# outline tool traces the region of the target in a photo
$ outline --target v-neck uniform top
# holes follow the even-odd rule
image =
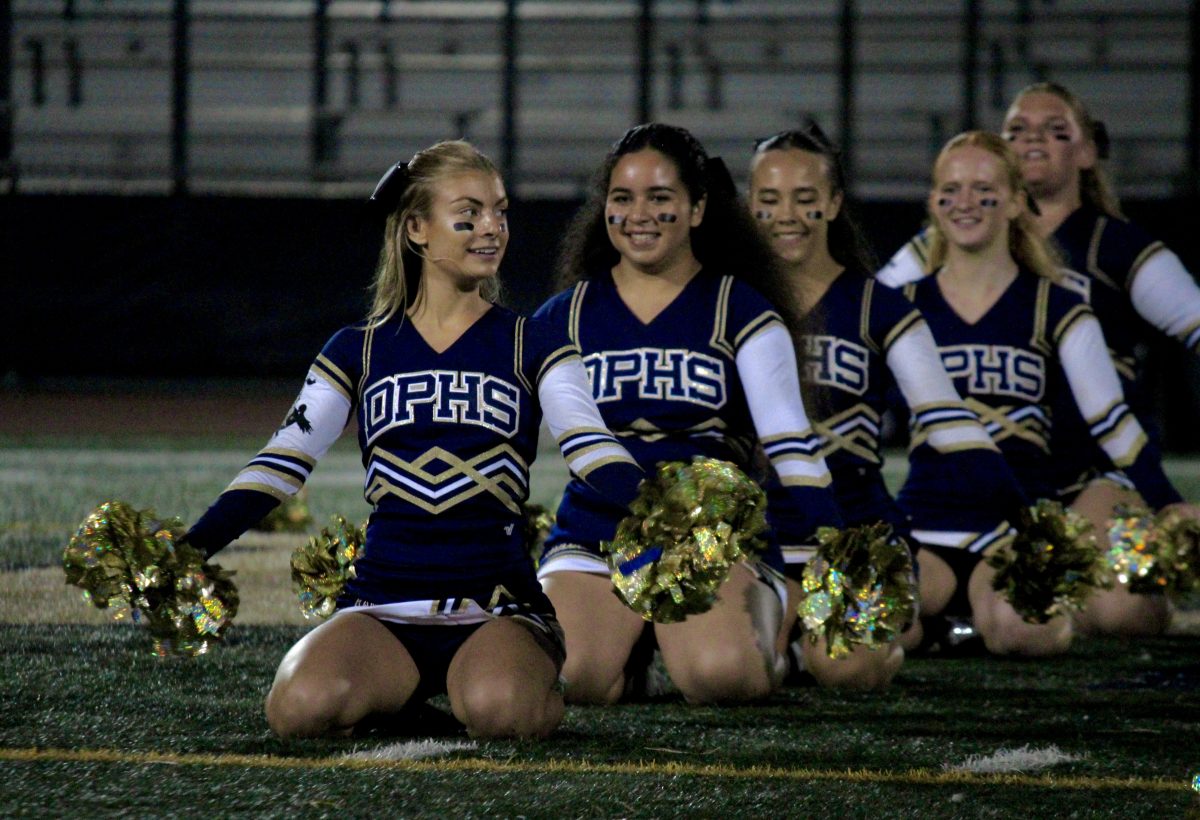
[[[840,525],[827,468],[819,453],[820,442],[803,412],[791,336],[767,299],[736,278],[701,270],[652,321],[642,322],[622,300],[610,271],[601,271],[548,301],[536,314],[562,329],[577,343],[588,371],[594,397],[606,423],[649,475],[661,461],[690,461],[697,455],[727,460],[748,470],[756,442],[761,442],[786,491],[784,500],[770,512],[782,544],[809,543],[818,525]],[[573,481],[567,487],[547,544],[547,556],[559,545],[598,551],[599,542],[611,539],[621,516],[581,482]]]
[[[919,476],[928,472],[974,476],[974,480],[945,486],[941,501],[955,507],[992,503],[1000,510],[1014,509],[1023,502],[1023,495],[1006,463],[974,412],[962,401],[944,370],[933,338],[919,310],[903,295],[860,272],[845,270],[834,279],[812,310],[814,328],[805,339],[805,377],[817,399],[810,411],[824,443],[823,452],[833,476],[833,485],[843,517],[852,525],[885,521],[906,535],[909,523],[889,493],[883,480],[880,426],[892,390],[898,389],[908,406],[910,426],[909,471]]]
[[[978,413],[1029,498],[1052,498],[1055,492],[1050,447],[1054,394],[1066,390],[1087,420],[1092,436],[1117,466],[1125,470],[1148,502],[1157,507],[1179,499],[1159,467],[1157,454],[1125,400],[1099,325],[1089,305],[1080,294],[1023,268],[990,308],[975,322],[966,322],[945,299],[935,274],[903,288],[905,293],[922,312],[935,337],[944,367],[968,405]],[[914,527],[960,529],[936,526],[953,513],[938,508],[936,487],[913,487],[911,477],[899,494],[899,502],[914,516]],[[982,530],[995,524],[995,515],[980,514],[975,529]],[[938,476],[928,475],[919,480],[936,484]]]
[[[572,472],[619,509],[634,497],[642,472],[604,426],[591,400],[579,354],[560,329],[493,305],[442,352],[434,350],[403,315],[376,326],[347,326],[332,337],[311,365],[305,384],[285,423],[188,534],[211,553],[260,519],[263,511],[300,488],[322,455],[354,418],[366,473],[364,495],[373,508],[366,532],[365,554],[355,562],[356,577],[348,583],[338,606],[382,605],[414,601],[455,610],[464,602],[534,601],[548,607],[537,582],[525,539],[524,503],[529,493],[529,467],[535,457],[543,411]]]

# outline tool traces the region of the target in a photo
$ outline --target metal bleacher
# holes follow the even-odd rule
[[[509,187],[526,196],[576,197],[610,143],[639,118],[641,2],[516,2],[514,128],[505,133],[505,3],[486,0],[330,0],[189,0],[187,175],[191,192],[356,196],[390,163],[438,139],[465,136],[496,157],[510,138]],[[1110,127],[1117,184],[1128,196],[1170,196],[1188,172],[1190,0],[979,0],[975,40],[966,39],[963,0],[854,0],[852,182],[860,197],[919,197],[936,147],[968,122],[994,128],[1013,92],[1034,79],[1053,78],[1073,88]],[[13,150],[21,190],[146,192],[172,189],[174,0],[14,0],[12,40]],[[753,139],[813,116],[838,140],[844,101],[841,40],[846,0],[751,2],[747,0],[660,0],[652,5],[650,116],[687,126],[737,173],[745,164]],[[315,20],[320,6],[325,8],[325,74],[320,78]],[[978,68],[973,88],[963,88],[968,56]]]

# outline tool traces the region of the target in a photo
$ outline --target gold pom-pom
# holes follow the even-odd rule
[[[1132,593],[1164,592],[1184,596],[1200,587],[1200,562],[1197,555],[1200,550],[1200,522],[1169,509],[1154,515],[1144,508],[1120,507],[1108,530],[1108,548],[1105,555],[1107,566],[1116,581],[1127,584]]]
[[[306,495],[302,489],[300,493],[288,497],[263,518],[253,529],[264,532],[277,532],[294,533],[305,532],[314,521],[306,501]]]
[[[647,620],[668,624],[710,609],[733,564],[764,547],[766,499],[761,488],[732,463],[698,456],[691,464],[668,462],[660,465],[654,477],[645,479],[630,507],[632,514],[621,522],[614,539],[601,545],[607,555],[616,594],[634,611]]]
[[[305,618],[327,618],[335,611],[337,600],[348,580],[356,577],[354,563],[364,552],[366,526],[354,527],[342,516],[336,514],[332,519],[332,527],[322,529],[318,536],[311,537],[305,545],[296,548],[291,557],[291,572],[293,587],[299,599],[301,610]]]
[[[875,649],[894,641],[915,616],[916,586],[911,555],[906,544],[894,536],[890,524],[878,523],[839,530],[825,526],[818,530],[819,547],[816,555],[806,564],[802,578],[802,592],[798,613],[812,642],[824,636],[829,657],[836,659],[847,656],[853,644]]]
[[[1079,609],[1092,590],[1108,585],[1102,550],[1091,533],[1092,527],[1087,520],[1056,502],[1041,499],[1033,506],[1023,511],[1016,536],[1012,542],[987,558],[987,563],[997,571],[992,584],[1027,622],[1040,624],[1068,611]]]
[[[530,555],[536,563],[541,557],[544,542],[553,526],[556,520],[554,514],[541,505],[526,503],[521,506],[524,514],[524,529],[525,541]]]
[[[223,637],[236,614],[239,601],[236,588],[231,579],[233,573],[205,561],[201,553],[181,539],[186,531],[178,517],[159,521],[152,510],[139,511],[120,501],[110,501],[99,506],[85,519],[64,550],[63,563],[67,582],[83,589],[83,598],[98,608],[110,610],[115,620],[127,618],[149,629],[155,654],[193,656],[205,653],[213,642]]]

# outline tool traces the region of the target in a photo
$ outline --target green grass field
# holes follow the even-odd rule
[[[18,436],[0,438],[0,809],[0,816],[222,816],[337,817],[418,816],[656,817],[660,816],[1041,817],[1180,817],[1200,810],[1191,779],[1200,773],[1200,637],[1183,632],[1132,644],[1113,640],[1080,641],[1065,657],[1033,662],[995,658],[909,659],[888,693],[869,694],[790,688],[752,707],[692,707],[673,697],[609,708],[570,708],[559,732],[543,742],[473,742],[449,719],[445,703],[437,700],[403,726],[378,726],[354,738],[284,742],[269,733],[261,704],[281,655],[306,630],[287,583],[287,555],[301,536],[250,536],[219,555],[217,561],[237,570],[244,607],[229,638],[206,656],[191,660],[154,658],[145,634],[88,607],[62,579],[61,549],[78,523],[97,503],[114,497],[193,521],[262,442],[199,437],[136,439],[108,436],[36,440]],[[333,513],[364,517],[359,458],[348,436],[323,462],[308,485],[309,504],[320,525]],[[561,462],[553,453],[535,465],[533,500],[551,505],[564,478]],[[1192,498],[1200,497],[1197,463],[1174,459],[1169,470]]]

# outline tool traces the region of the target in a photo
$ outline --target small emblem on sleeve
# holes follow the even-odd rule
[[[295,423],[303,433],[308,434],[312,433],[312,425],[306,417],[305,412],[307,408],[306,404],[298,404],[290,411],[283,424],[281,430]]]

